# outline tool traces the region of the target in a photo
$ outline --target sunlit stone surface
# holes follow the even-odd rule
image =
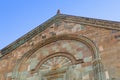
[[[17,40],[8,46],[0,50],[0,80],[120,80],[120,24],[119,22],[115,22],[103,20],[88,18],[81,17],[61,14],[58,14],[53,17],[33,30],[28,33]]]

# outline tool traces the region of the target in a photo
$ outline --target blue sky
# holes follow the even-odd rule
[[[57,10],[60,9],[61,11],[61,13],[73,15],[88,17],[103,19],[111,20],[116,21],[120,21],[120,0],[0,0],[0,49],[4,48],[6,46],[14,41],[26,33],[50,18],[51,17],[55,15]]]

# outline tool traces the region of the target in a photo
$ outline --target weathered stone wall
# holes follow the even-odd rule
[[[73,23],[61,21],[57,23],[54,23],[49,27],[47,29],[40,33],[30,40],[17,48],[11,52],[7,54],[0,58],[0,80],[12,80],[12,74],[16,64],[20,61],[21,57],[30,50],[37,46],[36,45],[42,41],[43,41],[53,36],[61,35],[63,34],[67,34],[71,35],[72,34],[81,35],[86,37],[92,40],[98,48],[100,53],[101,59],[102,57],[102,62],[104,66],[105,71],[109,73],[109,77],[113,78],[114,79],[119,80],[120,78],[120,45],[120,31],[107,29],[103,28],[99,28],[99,27],[83,25],[77,23]],[[25,70],[26,68],[24,65],[21,70]]]

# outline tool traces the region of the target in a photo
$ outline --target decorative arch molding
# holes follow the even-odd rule
[[[100,58],[97,47],[96,46],[93,41],[88,38],[84,36],[71,34],[63,34],[65,35],[60,35],[54,36],[40,42],[41,43],[36,44],[36,46],[32,49],[23,55],[23,56],[16,65],[13,72],[13,79],[11,80],[17,80],[15,79],[20,80],[16,78],[18,77],[16,76],[20,76],[19,75],[17,71],[20,65],[26,61],[26,60],[30,58],[30,56],[32,56],[35,52],[36,51],[40,48],[48,44],[61,40],[73,40],[81,42],[87,46],[92,52],[93,61],[95,61],[92,63],[96,63],[96,64],[96,65],[93,66],[96,66],[98,64],[100,64],[95,62],[99,62],[100,62]],[[98,65],[96,69],[97,69],[97,71],[102,70],[101,68],[100,70],[101,62],[100,65]],[[35,71],[39,68],[42,62],[43,61],[39,62],[38,67],[37,66]],[[102,75],[101,71],[99,72],[97,76],[100,76],[98,75],[102,76]],[[94,79],[97,80],[104,80],[101,78],[99,79]],[[74,56],[73,58],[70,58],[74,60]],[[58,55],[60,55],[59,53]]]
[[[57,52],[55,53],[54,53],[50,55],[47,56],[40,61],[35,68],[31,70],[31,73],[37,73],[35,72],[39,71],[39,69],[43,63],[49,59],[54,58],[52,57],[63,56],[67,58],[71,61],[72,64],[71,65],[82,63],[84,62],[83,59],[76,59],[71,53],[63,52]]]

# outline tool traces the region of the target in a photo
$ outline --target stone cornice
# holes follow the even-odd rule
[[[120,30],[120,22],[112,21],[98,19],[90,18],[75,16],[63,14],[58,14],[54,16],[45,22],[34,29],[23,36],[12,43],[6,47],[1,50],[1,54],[2,56],[12,51],[29,40],[31,39],[39,33],[43,31],[53,23],[59,20],[64,20],[62,21],[77,23],[85,25],[89,25],[99,27],[105,28],[109,29]]]
[[[105,20],[92,18],[83,17],[70,15],[62,14],[61,13],[60,18],[67,22],[79,23],[82,24],[86,25],[90,25],[94,26],[99,27],[110,29],[120,30],[120,22],[114,21]]]

